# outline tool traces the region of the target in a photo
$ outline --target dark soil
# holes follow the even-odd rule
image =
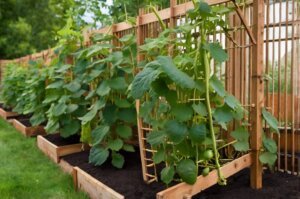
[[[76,134],[77,135],[73,135],[67,138],[64,138],[62,137],[58,134],[49,134],[43,137],[47,138],[46,139],[57,146],[61,146],[75,144],[80,143],[80,136]]]
[[[114,168],[108,160],[103,166],[99,167],[94,166],[88,163],[89,151],[82,152],[65,156],[62,158],[74,166],[77,166],[85,171],[106,185],[110,187],[119,193],[125,196],[125,198],[132,199],[156,199],[156,193],[166,188],[163,183],[152,183],[149,185],[145,184],[142,177],[141,164],[140,159],[139,152],[131,153],[122,153],[125,157],[125,164],[123,169]]]
[[[19,114],[21,115],[11,116],[7,117],[7,119],[16,119],[20,121],[21,120],[29,120],[31,116],[32,115],[27,115]]]
[[[88,163],[89,152],[87,151],[65,156],[62,158],[71,164],[71,165],[79,167],[100,181],[124,196],[128,199],[156,199],[156,193],[166,188],[165,185],[159,182],[146,185],[143,181],[142,176],[141,165],[138,152],[134,153],[124,153],[126,162],[122,170],[117,169],[112,166],[109,161],[100,167],[95,167]],[[263,189],[259,190],[254,190],[250,188],[249,183],[250,182],[249,175],[249,169],[246,169],[227,179],[229,185],[223,186],[216,185],[194,196],[193,199],[300,199],[300,178],[298,177],[283,173],[270,173],[269,171],[265,171],[263,178]]]
[[[31,127],[32,126],[29,120],[30,119],[18,119],[19,122],[23,124],[23,125],[27,127]]]
[[[216,185],[212,187],[193,197],[193,199],[214,199],[218,198],[225,199],[284,199],[300,199],[300,177],[290,175],[285,173],[278,172],[272,173],[266,170],[263,176],[263,188],[259,190],[255,190],[250,188],[250,169],[246,169],[242,171],[227,179],[229,184],[226,186],[222,186]]]
[[[3,106],[5,105],[1,103],[0,105],[0,109],[1,108],[7,112],[12,112],[12,108],[10,108],[6,106]]]

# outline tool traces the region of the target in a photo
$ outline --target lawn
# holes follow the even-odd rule
[[[20,199],[18,198],[27,199],[82,199],[89,198],[84,194],[79,192],[75,192],[72,182],[72,177],[62,172],[58,166],[52,162],[40,152],[36,145],[36,138],[26,138],[18,132],[4,120],[0,119],[0,195],[0,199]]]

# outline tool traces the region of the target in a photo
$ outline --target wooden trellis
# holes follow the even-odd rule
[[[238,4],[233,0],[208,0],[207,3],[214,6],[223,5],[230,6],[235,9],[226,20],[231,28],[228,35],[222,32],[211,35],[209,39],[220,42],[229,54],[229,59],[218,72],[220,78],[225,84],[226,90],[236,96],[250,113],[248,117],[250,137],[251,153],[241,157],[223,168],[225,177],[227,177],[251,165],[251,187],[257,189],[262,187],[262,166],[259,161],[259,155],[262,144],[262,129],[269,129],[262,121],[262,107],[268,108],[280,121],[281,137],[276,137],[278,144],[278,161],[276,169],[298,175],[300,171],[300,86],[300,71],[299,66],[300,60],[300,3],[296,0],[289,0],[284,2],[280,0],[260,0],[246,1]],[[118,37],[135,32],[137,37],[137,46],[142,45],[147,37],[157,37],[160,31],[158,20],[154,14],[141,9],[135,26],[124,22],[97,30],[84,33],[85,45],[90,45],[89,35],[96,33],[110,33]],[[161,18],[168,27],[174,27],[186,22],[186,12],[193,7],[192,2],[181,0],[170,0],[170,8],[162,9],[158,11]],[[216,183],[216,175],[213,171],[207,178],[200,177],[194,186],[182,184],[158,194],[158,198],[172,198],[175,188],[177,194],[184,194],[187,198]],[[139,131],[144,180],[149,182],[156,180],[156,176],[147,172],[147,165],[145,151],[150,150],[145,145],[144,135],[151,129],[143,125],[142,117],[138,119]],[[13,60],[4,60],[0,61],[1,70],[9,62],[23,63],[29,60],[44,59],[48,64],[54,55],[53,50],[49,49],[36,54]],[[137,62],[142,61],[144,57],[138,52]],[[232,130],[236,127],[234,123],[229,129]],[[225,131],[223,136],[228,136]],[[172,47],[169,52],[172,53]]]

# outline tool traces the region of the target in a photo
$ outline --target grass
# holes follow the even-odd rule
[[[72,182],[72,177],[62,172],[59,167],[40,152],[36,145],[36,138],[25,138],[22,134],[18,132],[4,120],[0,119],[0,198],[3,199],[75,199],[84,199],[88,198],[83,192],[75,192]]]

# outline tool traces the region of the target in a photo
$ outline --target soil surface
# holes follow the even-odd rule
[[[31,116],[32,115],[27,115],[19,114],[21,115],[11,116],[7,117],[7,119],[16,119],[20,121],[21,120],[27,120],[25,119],[29,120]]]
[[[7,112],[11,112],[12,110],[13,109],[5,106],[3,106],[5,105],[1,103],[0,105],[0,109],[1,108]]]
[[[143,182],[142,176],[141,165],[138,151],[135,153],[124,153],[125,159],[125,164],[122,170],[117,169],[112,166],[109,161],[100,167],[98,167],[88,164],[88,160],[89,152],[86,151],[62,157],[73,166],[77,166],[85,171],[100,181],[113,189],[119,193],[125,196],[126,199],[156,199],[156,193],[166,188],[164,184],[160,182],[147,185]],[[276,173],[270,173],[269,171],[265,171],[263,178],[263,189],[259,190],[254,190],[249,187],[249,169],[246,169],[227,179],[229,185],[223,186],[216,185],[194,196],[193,199],[300,199],[300,177],[293,176],[288,174],[278,172]]]
[[[78,153],[69,155],[62,158],[73,166],[77,166],[91,175],[106,185],[110,187],[119,193],[125,196],[126,199],[156,199],[156,193],[166,188],[163,183],[152,183],[148,185],[144,183],[142,176],[141,166],[139,152],[131,153],[123,153],[125,159],[125,163],[123,169],[117,169],[112,166],[110,161],[107,161],[103,166],[99,167],[94,166],[88,163],[89,151],[86,151]]]
[[[47,138],[46,139],[57,146],[61,146],[75,144],[80,143],[80,136],[76,134],[77,135],[73,135],[67,138],[64,138],[62,137],[58,134],[49,134],[43,137]]]
[[[25,119],[21,118],[23,119],[16,119],[25,126],[27,127],[31,127],[32,126],[29,120],[30,119]]]
[[[284,173],[278,172],[272,173],[266,170],[263,175],[263,188],[259,190],[255,190],[250,188],[250,169],[246,169],[242,171],[227,179],[227,186],[222,186],[216,185],[212,187],[193,197],[193,199],[255,199],[300,199],[300,177],[295,176]]]

